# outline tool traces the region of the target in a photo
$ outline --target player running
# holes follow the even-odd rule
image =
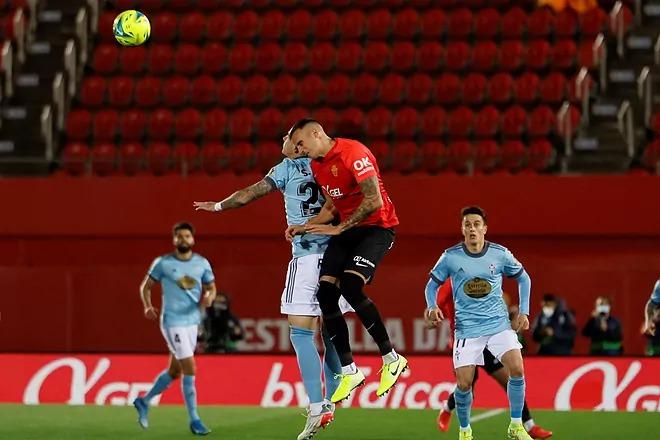
[[[455,310],[455,341],[453,345],[453,359],[457,383],[457,387],[454,393],[460,426],[459,440],[472,440],[470,417],[472,401],[472,388],[475,372],[475,365],[484,365],[484,349],[488,349],[507,369],[509,375],[507,390],[510,406],[511,422],[508,429],[508,438],[520,440],[532,440],[522,424],[522,412],[525,399],[525,386],[523,362],[516,331],[529,329],[528,322],[531,281],[525,270],[509,250],[497,244],[485,241],[487,226],[486,213],[480,208],[475,206],[462,209],[462,231],[464,242],[446,250],[433,268],[425,292],[427,307],[425,318],[429,326],[437,326],[444,317],[437,305],[436,298],[439,287],[451,277]],[[517,279],[519,285],[520,313],[514,320],[512,327],[502,295],[502,275]]]
[[[488,349],[483,349],[484,365],[480,366],[486,373],[492,377],[506,390],[508,382],[509,375],[506,369],[491,353]],[[453,330],[455,314],[451,279],[449,279],[439,288],[437,299],[437,304],[441,312],[445,318],[450,320]],[[534,422],[526,401],[525,401],[522,413],[522,420],[526,430],[533,439],[546,439],[551,438],[553,433],[542,428]],[[447,401],[443,402],[437,420],[438,427],[442,432],[447,432],[450,426],[452,413],[455,408],[455,400],[454,393],[451,393]],[[476,368],[473,383],[473,389],[478,377],[479,370]]]
[[[338,376],[341,372],[338,356],[326,332],[322,332],[326,350],[324,358],[325,400],[323,394],[321,380],[321,361],[314,340],[321,311],[316,296],[321,262],[329,237],[310,234],[295,238],[292,244],[293,257],[289,264],[281,302],[281,313],[288,315],[290,330],[290,339],[295,350],[301,375],[310,403],[306,425],[297,439],[302,440],[312,438],[318,430],[333,421],[334,405],[329,400],[339,384]],[[284,197],[287,224],[304,224],[307,220],[320,212],[324,203],[324,198],[312,176],[309,158],[300,158],[291,142],[285,136],[282,152],[287,158],[271,169],[263,179],[252,185],[237,191],[221,202],[193,202],[197,210],[219,212],[242,207],[276,190],[281,191]],[[351,310],[347,303],[342,300],[342,312]]]
[[[290,129],[289,135],[295,147],[312,159],[311,166],[315,178],[327,197],[322,211],[303,226],[291,226],[286,230],[287,239],[292,240],[296,235],[309,233],[332,236],[323,257],[319,287],[317,295],[330,338],[337,350],[342,367],[341,383],[330,400],[335,403],[346,399],[354,389],[364,383],[365,375],[356,368],[351,350],[347,325],[338,305],[340,296],[344,297],[355,310],[359,318],[378,346],[383,359],[383,364],[377,395],[382,396],[392,388],[408,364],[406,359],[395,352],[376,306],[363,292],[363,287],[373,278],[377,265],[394,243],[394,227],[399,223],[392,203],[385,190],[375,158],[368,148],[355,140],[329,137],[318,122],[312,119],[301,119]],[[341,222],[337,225],[331,224],[337,214]]]
[[[142,428],[148,428],[148,413],[150,400],[161,393],[183,373],[182,384],[182,391],[189,417],[191,432],[196,435],[206,435],[211,432],[202,422],[197,411],[194,354],[201,317],[200,302],[202,307],[209,307],[214,301],[216,294],[215,278],[209,260],[191,251],[195,243],[193,226],[187,223],[177,223],[173,229],[173,244],[176,252],[156,258],[152,264],[140,287],[140,293],[146,319],[156,320],[159,316],[158,310],[151,303],[151,291],[156,283],[161,283],[163,298],[160,319],[160,327],[170,352],[169,368],[160,373],[152,387],[145,396],[136,398],[133,403],[138,413],[138,422]]]

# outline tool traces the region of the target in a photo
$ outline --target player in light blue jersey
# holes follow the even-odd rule
[[[194,229],[189,223],[177,223],[173,229],[173,238],[174,252],[155,259],[140,287],[145,317],[154,320],[159,318],[158,310],[153,306],[151,299],[151,291],[156,283],[160,283],[162,288],[162,311],[160,315],[160,327],[170,352],[169,367],[160,374],[147,394],[134,400],[134,405],[138,412],[138,423],[144,428],[148,428],[148,413],[150,400],[164,391],[171,383],[182,375],[182,392],[188,412],[191,432],[196,435],[206,435],[211,432],[202,422],[197,411],[195,380],[195,368],[194,353],[201,316],[200,307],[209,307],[215,298],[216,290],[213,271],[208,260],[200,255],[192,252],[194,244]]]
[[[516,331],[529,329],[529,310],[531,281],[523,267],[508,249],[497,244],[486,241],[487,219],[485,212],[477,206],[465,208],[461,213],[463,242],[446,250],[431,271],[425,293],[427,304],[425,318],[429,326],[437,326],[444,317],[436,303],[438,288],[451,277],[453,298],[455,306],[455,340],[453,350],[453,359],[457,383],[455,394],[457,412],[460,423],[459,440],[469,440],[473,438],[469,420],[472,402],[472,385],[476,365],[484,365],[483,351],[486,347],[509,371],[507,393],[509,398],[511,417],[508,433],[509,439],[532,440],[522,424],[522,412],[525,399],[525,388],[523,362]],[[502,292],[502,276],[514,278],[518,281],[520,298],[519,315],[511,323]]]
[[[306,425],[297,440],[309,439],[334,419],[334,405],[329,400],[339,384],[337,377],[341,372],[341,365],[333,344],[323,331],[325,350],[324,363],[325,393],[324,397],[321,379],[321,360],[313,339],[319,326],[319,319],[322,313],[316,295],[322,258],[330,236],[306,234],[296,237],[292,243],[292,259],[289,264],[285,284],[281,298],[281,313],[287,315],[290,328],[290,338],[296,354],[300,371],[310,403]],[[301,225],[324,210],[324,196],[313,178],[309,158],[302,158],[289,139],[284,137],[282,153],[287,157],[270,170],[262,180],[233,194],[220,202],[194,202],[195,209],[215,212],[219,212],[242,207],[272,192],[279,191],[283,194],[288,225]],[[343,313],[352,310],[343,297],[340,301],[340,307]],[[329,217],[335,217],[333,212],[322,212]]]
[[[656,282],[650,298],[646,304],[645,309],[645,316],[644,333],[645,333],[651,336],[655,336],[657,323],[660,319],[660,278]]]

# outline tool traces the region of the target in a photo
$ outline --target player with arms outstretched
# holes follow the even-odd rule
[[[481,208],[474,206],[463,209],[461,215],[463,242],[446,250],[431,271],[425,294],[427,305],[425,318],[428,325],[437,326],[444,317],[437,304],[436,295],[440,286],[451,277],[455,310],[455,340],[453,346],[453,359],[457,383],[457,387],[454,393],[460,426],[459,440],[472,440],[470,417],[472,401],[472,385],[475,373],[475,366],[484,364],[484,349],[488,349],[496,359],[507,368],[509,375],[507,390],[510,405],[511,421],[508,430],[509,439],[532,440],[522,424],[522,414],[525,397],[525,386],[523,362],[516,331],[529,329],[529,308],[531,281],[523,267],[507,248],[484,240],[487,229],[487,216]],[[503,298],[502,285],[503,275],[516,279],[519,283],[520,313],[511,324]]]
[[[157,282],[161,284],[163,295],[162,310],[160,314],[160,327],[170,352],[169,368],[160,373],[148,394],[138,398],[133,402],[138,414],[138,422],[142,428],[148,428],[148,413],[150,400],[164,391],[171,383],[182,375],[182,392],[188,412],[191,432],[196,435],[206,435],[211,432],[202,422],[197,411],[195,380],[196,369],[194,355],[201,316],[200,307],[209,307],[214,301],[216,294],[215,278],[209,260],[191,251],[195,243],[193,226],[187,223],[177,223],[173,229],[173,242],[175,252],[156,258],[140,286],[140,293],[146,319],[155,320],[159,318],[158,310],[151,303],[151,290]]]

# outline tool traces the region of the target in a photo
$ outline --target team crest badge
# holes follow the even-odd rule
[[[496,265],[492,263],[489,266],[490,271],[491,275],[493,275],[494,276],[496,272]]]
[[[336,165],[333,165],[331,168],[331,173],[332,173],[334,177],[338,177],[338,169]]]

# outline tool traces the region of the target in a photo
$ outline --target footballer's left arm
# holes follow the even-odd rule
[[[203,291],[202,304],[205,307],[210,307],[217,295],[217,291],[215,282],[213,281],[209,283],[203,283],[202,286]]]
[[[519,291],[519,314],[517,319],[515,331],[523,330],[527,330],[529,326],[530,300],[531,292],[531,279],[528,274],[523,268],[515,277],[518,283]]]

